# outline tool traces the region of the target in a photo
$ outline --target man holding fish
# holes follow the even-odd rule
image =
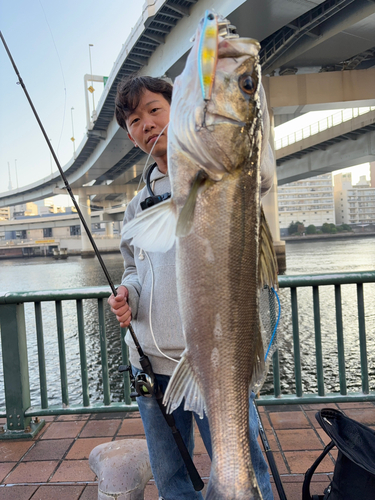
[[[158,383],[165,395],[165,401],[191,454],[194,447],[194,417],[212,463],[206,500],[273,499],[267,466],[257,441],[258,427],[255,411],[249,399],[250,389],[258,385],[265,372],[264,354],[259,317],[259,290],[266,284],[271,287],[278,281],[269,231],[260,207],[260,195],[268,192],[272,183],[274,163],[268,142],[269,124],[265,95],[261,85],[258,56],[259,44],[253,40],[228,36],[228,22],[208,10],[198,31],[184,71],[176,80],[171,104],[172,86],[163,80],[147,77],[130,77],[119,85],[116,101],[116,118],[134,144],[156,161],[146,172],[149,189],[143,188],[129,204],[126,211],[121,246],[125,270],[117,296],[109,297],[109,303],[122,328],[132,324],[144,352],[149,358]],[[141,397],[137,399],[145,431],[152,469],[160,497],[166,500],[202,499],[202,495],[194,490],[170,430],[154,398]],[[141,369],[138,353],[131,339],[126,336],[134,375]],[[146,200],[150,190],[154,196],[150,203]]]

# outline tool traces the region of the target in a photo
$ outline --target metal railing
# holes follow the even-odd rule
[[[130,399],[130,384],[128,372],[123,374],[124,387],[122,401],[111,402],[105,310],[106,299],[109,295],[108,288],[96,287],[67,290],[0,294],[0,319],[5,401],[5,408],[0,409],[0,417],[6,417],[7,423],[3,437],[23,437],[33,435],[38,424],[38,417],[46,415],[137,411],[137,404]],[[375,271],[364,272],[328,274],[304,276],[279,276],[280,289],[290,289],[290,311],[283,311],[283,317],[291,316],[294,374],[294,389],[282,394],[280,378],[279,351],[274,352],[272,364],[273,393],[259,397],[259,404],[278,404],[375,400],[375,393],[370,391],[365,322],[365,305],[363,289],[363,283],[375,283]],[[363,387],[355,393],[349,393],[347,389],[341,297],[341,287],[348,284],[356,285],[361,378]],[[336,321],[337,349],[339,380],[339,391],[326,393],[325,388],[320,309],[320,288],[327,286],[334,290],[335,310],[332,314]],[[312,289],[317,392],[303,393],[301,355],[297,289]],[[99,345],[96,349],[100,351],[101,362],[102,401],[90,402],[85,326],[84,301],[96,300],[96,307],[98,321]],[[59,372],[61,391],[59,404],[52,404],[47,389],[46,362],[46,345],[44,337],[42,306],[44,302],[53,302],[55,311],[58,351],[58,362],[56,368]],[[80,403],[70,404],[66,354],[66,341],[64,327],[63,303],[75,301],[77,337],[78,335],[80,373],[75,375],[80,381]],[[25,306],[28,302],[34,304],[36,343],[37,349],[33,359],[28,360],[28,351],[25,315]],[[31,405],[29,373],[29,366],[32,362],[39,373],[39,405]],[[124,341],[125,329],[119,329],[123,365],[128,363],[127,347]]]
[[[278,150],[288,146],[333,127],[357,117],[357,116],[369,113],[375,109],[375,107],[360,107],[362,108],[344,109],[340,111],[303,128],[287,135],[275,141],[275,149]]]
[[[294,394],[281,394],[280,380],[279,351],[276,351],[273,357],[273,395],[261,395],[259,403],[264,404],[320,403],[375,400],[375,391],[370,391],[365,318],[365,305],[363,287],[364,283],[375,283],[375,271],[368,272],[334,273],[305,276],[281,276],[279,280],[280,289],[290,288],[290,296],[294,369]],[[349,393],[347,389],[346,365],[345,358],[342,301],[342,285],[356,285],[358,331],[360,358],[356,367],[360,369],[361,375],[361,389],[356,392]],[[314,332],[317,389],[316,393],[304,394],[302,383],[301,350],[301,342],[299,325],[298,302],[297,290],[307,288],[311,288],[312,296]],[[327,393],[325,389],[324,370],[322,348],[324,344],[322,341],[320,303],[320,289],[326,286],[333,288],[335,308],[332,315],[335,322],[339,384],[339,391]],[[334,328],[334,321],[332,321],[332,331]],[[375,335],[374,330],[371,336]]]

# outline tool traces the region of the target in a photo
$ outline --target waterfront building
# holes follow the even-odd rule
[[[330,173],[286,184],[278,187],[278,207],[280,230],[282,235],[286,235],[289,225],[293,222],[299,221],[306,227],[313,225],[320,227],[325,223],[335,223],[334,203],[333,194],[332,177]]]
[[[4,210],[9,210],[9,219],[16,219],[20,217],[29,216],[33,216],[38,215],[38,207],[36,203],[32,202],[28,202],[26,203],[9,207]]]
[[[10,211],[9,207],[1,207],[0,210],[0,220],[9,220],[10,218]]]
[[[38,209],[37,205],[33,202],[30,202],[26,203],[26,209],[24,215],[27,216],[34,216],[38,215]]]
[[[66,211],[65,207],[60,207],[55,205],[54,202],[53,197],[50,197],[43,200],[40,200],[35,203],[37,205],[38,209],[38,214],[42,216],[44,216],[50,214],[65,213]]]
[[[366,176],[361,176],[359,183],[353,186],[352,181],[351,172],[344,174],[338,174],[334,176],[334,193],[335,211],[337,224],[364,224],[375,223],[375,187],[371,187],[371,181],[367,181]]]
[[[26,208],[26,204],[18,204],[20,205],[15,205],[10,207],[10,219],[13,219],[20,216],[24,216],[25,214]]]

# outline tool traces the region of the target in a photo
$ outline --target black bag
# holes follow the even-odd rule
[[[302,500],[375,500],[375,431],[366,426],[347,417],[341,412],[335,409],[324,409],[314,415],[323,429],[332,440],[325,448],[322,453],[306,473],[303,485]],[[310,482],[315,471],[321,461],[335,445],[338,449],[338,456],[334,470],[333,479],[322,495],[310,495]]]

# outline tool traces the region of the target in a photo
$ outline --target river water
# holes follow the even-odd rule
[[[106,285],[106,279],[97,259],[82,259],[77,256],[70,256],[66,261],[56,261],[50,258],[12,259],[0,261],[0,292],[15,292],[75,288],[90,286]],[[375,242],[373,238],[359,238],[353,239],[334,239],[326,241],[309,241],[287,242],[287,275],[334,272],[366,271],[375,269]],[[361,385],[357,314],[356,285],[344,285],[342,289],[342,303],[348,390],[358,390]],[[339,389],[336,334],[334,290],[330,287],[320,287],[321,325],[323,348],[325,387],[327,392]],[[315,360],[314,328],[312,310],[312,288],[298,289],[299,323],[304,392],[317,392]],[[102,384],[100,358],[99,331],[97,321],[97,304],[95,300],[85,300],[84,304],[87,357],[91,402],[102,400]],[[82,399],[75,301],[64,301],[63,305],[66,352],[70,404],[80,403]],[[42,303],[48,394],[50,404],[61,403],[61,395],[55,312],[53,303]],[[282,392],[294,392],[294,373],[292,333],[290,307],[290,291],[282,288],[279,293],[281,302],[281,322],[278,331],[280,346],[279,354]],[[121,401],[123,392],[122,379],[117,372],[117,367],[121,362],[121,350],[119,330],[111,312],[106,308],[106,327],[112,401]],[[30,303],[25,305],[29,362],[29,370],[32,404],[40,404],[38,365],[36,343],[34,306]],[[375,390],[375,284],[364,284],[368,360],[369,358],[370,389]],[[103,258],[114,283],[120,283],[123,267],[121,254],[105,254]],[[4,394],[2,365],[0,361],[0,407],[4,407]],[[272,378],[270,373],[262,392],[272,393]]]

